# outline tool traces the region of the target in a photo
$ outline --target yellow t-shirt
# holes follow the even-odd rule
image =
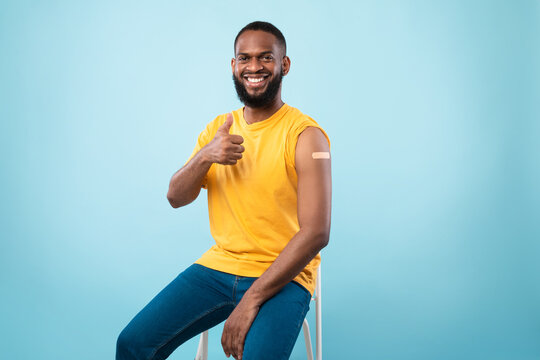
[[[305,115],[295,108],[285,104],[268,119],[248,125],[243,116],[243,108],[233,111],[233,123],[229,133],[243,136],[244,142],[243,158],[234,165],[212,164],[202,186],[208,190],[208,200],[210,227],[211,233],[216,243],[195,262],[212,269],[241,276],[258,277],[264,273],[299,229],[297,214],[297,176],[295,168],[295,150],[298,137],[302,131],[311,126],[320,129],[330,142],[326,133],[313,119]],[[317,268],[320,262],[319,253],[302,271],[294,280],[306,288],[310,293],[314,292]],[[191,158],[203,147],[214,138],[218,128],[225,122],[226,113],[217,117],[201,132]]]

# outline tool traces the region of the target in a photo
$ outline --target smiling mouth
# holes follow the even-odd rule
[[[244,75],[243,77],[247,82],[247,84],[251,87],[259,87],[266,83],[266,79],[271,75],[267,74],[258,74],[256,75]]]

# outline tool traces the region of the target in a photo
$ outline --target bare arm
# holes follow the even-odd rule
[[[167,195],[167,199],[173,208],[177,208],[189,204],[197,198],[200,192],[204,178],[212,164],[206,156],[202,148],[185,166],[184,166],[175,173],[172,177],[169,185],[169,189]]]
[[[253,284],[246,294],[260,305],[276,293],[301,272],[309,262],[327,245],[329,240],[331,209],[331,164],[330,159],[314,159],[311,155],[315,152],[324,152],[329,153],[329,145],[321,131],[313,127],[309,127],[299,136],[295,158],[298,180],[298,218],[300,230],[290,241],[266,272]]]
[[[213,163],[217,163],[225,165],[234,165],[241,159],[244,148],[241,144],[244,140],[240,135],[229,134],[233,119],[231,114],[227,114],[227,120],[221,125],[213,139],[205,146],[185,165],[172,176],[167,195],[167,199],[173,208],[177,208],[188,204],[195,200],[198,196],[205,176]]]
[[[329,241],[331,206],[331,164],[329,158],[316,158],[313,153],[329,153],[329,146],[325,137],[319,129],[310,127],[303,131],[299,137],[296,149],[295,161],[298,178],[298,217],[300,229],[294,236],[269,268],[253,283],[227,321],[223,332],[222,343],[226,355],[233,354],[240,359],[242,354],[245,337],[261,305],[275,294],[298,275]]]

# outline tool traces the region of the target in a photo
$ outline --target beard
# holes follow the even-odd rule
[[[275,98],[280,88],[282,80],[283,74],[281,70],[276,77],[268,83],[266,90],[262,94],[253,96],[249,94],[246,88],[240,79],[233,74],[233,80],[238,97],[241,102],[247,106],[253,108],[261,108],[266,106],[270,104]]]

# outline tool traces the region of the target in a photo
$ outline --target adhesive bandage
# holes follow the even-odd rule
[[[330,153],[328,152],[313,152],[312,154],[312,158],[315,159],[330,159]]]

